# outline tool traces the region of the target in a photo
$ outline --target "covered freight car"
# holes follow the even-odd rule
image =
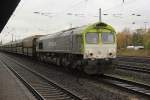
[[[15,53],[29,56],[34,56],[35,58],[36,54],[36,48],[35,50],[36,46],[36,39],[42,36],[43,35],[34,35],[36,36],[31,36],[24,39],[12,42],[7,43],[3,45],[1,45],[1,50],[4,51]]]
[[[22,40],[22,45],[23,51],[22,51],[24,55],[31,56],[36,56],[36,39],[42,36],[43,35],[34,35],[36,36],[31,36],[26,38]]]

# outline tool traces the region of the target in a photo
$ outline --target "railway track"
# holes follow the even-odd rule
[[[36,97],[39,100],[46,100],[50,99],[59,100],[87,100],[88,98],[80,96],[77,96],[72,93],[68,92],[68,90],[63,89],[58,85],[53,82],[50,81],[45,77],[36,72],[33,71],[27,68],[26,66],[16,62],[16,61],[8,58],[10,61],[15,63],[19,66],[17,68],[15,65],[15,69],[13,65],[14,64],[9,65],[3,61],[6,65],[7,66],[18,76],[19,76],[21,80],[25,81],[24,84],[27,84],[27,86],[30,90]],[[104,83],[112,85],[122,90],[136,94],[142,95],[143,96],[150,97],[150,86],[144,84],[131,81],[123,79],[108,75],[103,75],[101,79],[97,78],[100,82],[104,82]]]
[[[87,100],[89,99],[83,96],[78,96],[66,89],[62,88],[62,86],[61,86],[44,76],[37,72],[30,69],[25,65],[23,65],[20,63],[5,56],[5,59],[9,60],[10,64],[6,63],[3,59],[2,62],[17,76],[30,91],[38,100]]]
[[[116,64],[118,70],[119,69],[127,70],[134,71],[144,73],[150,74],[150,68],[146,68],[141,66],[141,67],[136,65],[135,67],[135,65],[123,64]]]
[[[150,86],[148,85],[146,85],[144,84],[131,81],[119,78],[115,77],[117,76],[107,75],[101,76],[105,79],[102,80],[108,84],[115,86],[118,88],[128,91],[134,93],[144,96],[148,97],[149,99],[150,95]]]

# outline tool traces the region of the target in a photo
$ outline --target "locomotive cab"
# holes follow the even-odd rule
[[[103,26],[102,28],[100,27],[98,28],[96,27],[88,29],[88,31],[84,33],[84,59],[104,59],[115,58],[116,56],[116,41],[115,32],[109,29],[109,26]]]

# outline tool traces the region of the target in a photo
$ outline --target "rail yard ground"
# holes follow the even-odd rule
[[[51,80],[52,80],[64,88],[70,91],[74,94],[82,98],[82,99],[84,98],[88,100],[148,100],[147,97],[143,97],[143,95],[141,95],[137,94],[132,91],[130,91],[130,92],[121,88],[119,88],[110,84],[105,83],[102,78],[98,77],[100,79],[92,79],[90,76],[90,78],[86,75],[82,74],[79,72],[70,70],[66,70],[63,68],[56,67],[55,65],[50,64],[46,64],[42,62],[37,62],[37,60],[32,60],[32,58],[27,57],[23,56],[15,55],[8,53],[0,53],[0,58],[3,62],[7,63],[8,66],[12,66],[12,64],[14,68],[18,68],[16,67],[17,65],[12,61],[14,60],[20,63],[39,73]],[[129,75],[126,77],[123,76],[127,76],[125,75],[128,73],[124,71],[124,73],[121,72],[123,72],[123,70],[118,70],[114,72],[115,75],[124,78],[132,79],[132,76]],[[1,80],[3,79],[4,75],[1,75]],[[21,92],[19,92],[23,95],[25,93]],[[13,60],[10,60],[6,57],[8,57]],[[144,76],[147,78],[148,78],[148,76]],[[29,98],[24,98],[25,100]],[[7,95],[7,92],[4,94]],[[122,73],[122,76],[121,74],[119,73]],[[1,91],[1,92],[5,93],[2,91]],[[2,99],[5,100],[7,99]],[[13,100],[12,98],[11,100]],[[14,100],[16,100],[15,98]],[[1,69],[2,71],[2,68]],[[12,94],[13,96],[13,93]]]

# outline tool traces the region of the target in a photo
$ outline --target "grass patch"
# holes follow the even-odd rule
[[[127,49],[121,49],[117,51],[117,55],[120,56],[133,56],[146,57],[150,57],[150,50],[143,50],[145,49],[141,50]]]

